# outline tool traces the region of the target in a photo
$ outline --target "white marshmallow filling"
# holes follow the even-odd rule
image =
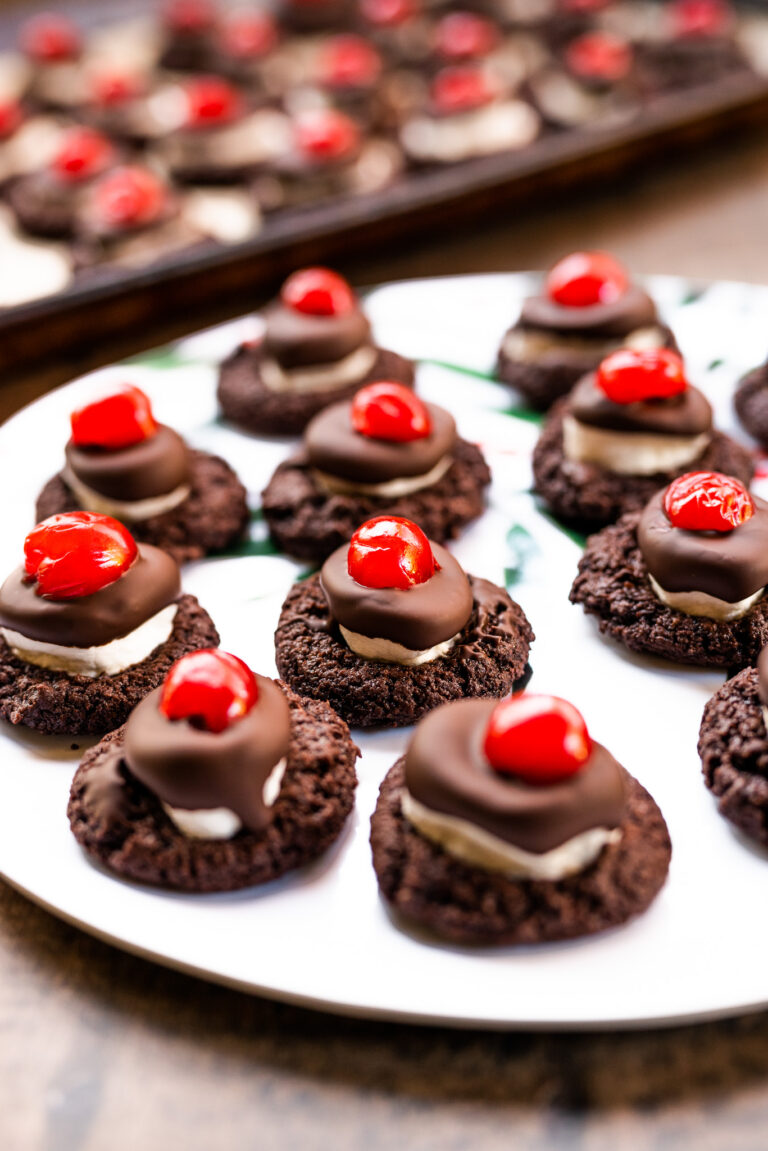
[[[437,483],[448,471],[453,461],[449,454],[440,459],[427,473],[415,476],[399,477],[378,483],[365,483],[348,480],[314,468],[313,473],[317,484],[333,494],[373,496],[383,498],[397,498],[414,493]]]
[[[531,106],[522,101],[512,100],[445,117],[418,116],[404,124],[401,135],[403,145],[412,155],[447,163],[463,159],[526,146],[537,137],[540,127],[540,118]]]
[[[501,350],[508,359],[521,363],[535,363],[540,360],[546,360],[550,354],[562,354],[589,355],[601,359],[617,349],[627,347],[637,350],[648,350],[666,346],[666,335],[658,326],[650,326],[635,330],[622,339],[604,339],[575,334],[571,336],[549,331],[530,328],[515,328],[506,333]]]
[[[409,667],[416,667],[433,661],[445,655],[453,648],[461,633],[460,632],[447,640],[427,649],[410,649],[396,642],[378,637],[370,637],[357,633],[339,625],[341,634],[351,651],[365,659],[375,662],[387,662]]]
[[[670,471],[689,464],[699,457],[709,444],[711,435],[707,432],[692,436],[678,435],[665,435],[646,432],[628,432],[598,428],[583,423],[570,414],[563,419],[563,449],[565,457],[573,462],[592,463],[618,474],[645,476]]]
[[[178,605],[174,603],[165,607],[126,635],[100,646],[78,647],[54,644],[35,640],[9,628],[0,628],[0,632],[15,656],[27,663],[51,670],[94,678],[103,675],[114,675],[144,661],[159,646],[168,640],[172,632]]]
[[[185,809],[171,806],[163,801],[162,805],[166,813],[180,832],[189,838],[230,839],[242,829],[243,825],[238,815],[230,809],[225,807],[206,809]],[[287,760],[284,756],[273,768],[263,785],[262,794],[264,805],[271,808],[278,798],[287,764]]]
[[[63,470],[63,478],[80,505],[85,510],[111,516],[123,522],[138,522],[160,515],[177,507],[187,499],[190,493],[190,484],[183,484],[166,494],[133,501],[119,500],[105,496],[86,485],[78,478],[68,465]]]
[[[371,345],[366,344],[337,361],[322,365],[290,369],[283,369],[276,360],[266,356],[261,360],[260,369],[261,378],[266,387],[275,392],[310,392],[345,387],[363,380],[373,368],[377,357],[377,350]]]
[[[663,588],[649,571],[648,578],[655,595],[664,604],[687,615],[704,617],[721,622],[729,622],[743,617],[763,596],[765,589],[761,588],[752,595],[736,602],[729,602],[701,591],[672,592]]]
[[[470,866],[501,873],[512,879],[557,881],[584,870],[597,858],[605,847],[621,840],[621,830],[599,827],[586,830],[547,852],[533,853],[510,844],[467,820],[435,811],[423,805],[404,787],[401,797],[401,807],[404,816],[424,837],[435,843],[450,855]]]

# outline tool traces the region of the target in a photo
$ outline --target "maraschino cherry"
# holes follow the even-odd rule
[[[360,8],[363,18],[370,24],[379,28],[391,28],[400,26],[412,18],[419,11],[417,0],[361,0]]]
[[[174,31],[182,33],[196,33],[206,31],[214,25],[216,17],[215,6],[208,0],[168,0],[163,9],[163,21],[166,27]]]
[[[480,58],[489,54],[498,44],[499,34],[495,24],[476,13],[459,11],[447,14],[439,22],[435,31],[435,50],[444,60],[454,62],[465,61]]]
[[[673,0],[669,8],[674,34],[680,37],[705,37],[726,34],[732,19],[732,12],[730,5],[721,0]]]
[[[133,446],[150,438],[157,432],[158,425],[154,419],[149,399],[141,389],[131,385],[127,385],[114,394],[89,404],[71,413],[72,443],[79,447],[112,450],[118,450]]]
[[[245,716],[258,701],[258,686],[253,671],[241,660],[232,654],[216,649],[201,649],[181,657],[171,668],[164,683],[159,704],[160,711],[171,721],[187,720],[192,726],[217,735]]]
[[[555,302],[566,307],[586,307],[614,302],[624,294],[629,284],[629,278],[623,266],[609,253],[597,251],[572,253],[561,260],[549,271],[546,283],[547,294]]]
[[[474,110],[491,102],[497,96],[497,90],[483,69],[467,65],[442,68],[434,77],[431,87],[431,98],[436,110],[441,114],[450,115]]]
[[[674,526],[683,530],[726,533],[734,530],[750,519],[755,511],[754,501],[744,485],[733,477],[714,472],[693,472],[676,479],[667,489],[664,498],[664,505],[667,516]]]
[[[23,51],[32,59],[39,63],[60,63],[74,60],[79,57],[82,45],[79,30],[71,20],[62,14],[54,12],[44,12],[32,17],[23,25],[20,35],[20,43]]]
[[[10,100],[0,102],[0,141],[9,138],[20,126],[24,118],[24,114],[20,105],[17,101]]]
[[[143,77],[131,72],[107,71],[100,71],[92,75],[90,79],[90,95],[93,102],[101,107],[112,107],[128,103],[142,95],[146,89],[146,83]]]
[[[427,406],[410,390],[398,382],[383,381],[370,384],[362,388],[356,393],[351,406],[351,421],[355,431],[372,439],[403,443],[425,438],[431,433],[432,423]]]
[[[294,310],[304,314],[318,316],[339,316],[353,311],[356,306],[355,296],[350,286],[344,278],[329,269],[318,267],[311,267],[293,273],[285,282],[281,291],[281,299],[284,304]]]
[[[405,518],[394,516],[379,516],[368,521],[356,530],[351,539],[348,552],[348,571],[353,580],[364,587],[408,589],[414,585],[427,582],[439,568],[428,539],[417,525]]]
[[[493,711],[484,737],[483,752],[494,771],[520,779],[531,785],[555,784],[576,774],[584,766],[592,751],[592,742],[582,716],[572,704],[558,697],[548,695],[521,693],[500,702]]]
[[[94,207],[97,215],[105,225],[116,230],[129,229],[150,223],[158,217],[166,203],[168,194],[165,183],[149,169],[137,166],[125,166],[116,169],[103,177],[94,188]]]
[[[319,59],[319,75],[321,83],[335,88],[359,88],[373,86],[379,78],[382,68],[381,58],[376,48],[363,37],[352,34],[334,36],[324,47]]]
[[[611,401],[620,404],[665,399],[684,393],[689,386],[682,359],[676,352],[663,348],[642,350],[625,348],[612,353],[601,362],[596,375],[596,384]]]
[[[118,580],[134,562],[138,553],[137,545],[129,531],[113,517],[82,511],[73,511],[52,516],[35,527],[24,542],[25,568],[26,575],[36,581],[36,593],[44,598],[66,599],[92,595]]]
[[[202,128],[228,123],[236,119],[242,108],[242,100],[236,89],[224,79],[213,76],[205,76],[189,81],[184,88],[184,95],[186,107],[186,122],[189,127]]]
[[[565,54],[566,63],[570,71],[579,78],[606,83],[617,83],[626,77],[632,68],[633,56],[631,46],[624,38],[608,32],[594,31],[579,36],[568,45]]]
[[[98,131],[85,127],[75,127],[65,133],[51,162],[51,168],[61,179],[71,182],[77,182],[89,179],[104,171],[114,158],[114,149],[108,138]]]
[[[278,35],[277,28],[274,20],[269,13],[259,10],[244,10],[232,12],[226,16],[220,32],[222,47],[227,54],[238,59],[262,58],[277,44]]]
[[[294,122],[295,139],[298,150],[311,161],[319,163],[331,162],[343,159],[354,154],[360,143],[360,128],[350,117],[333,108],[312,108],[297,115]]]

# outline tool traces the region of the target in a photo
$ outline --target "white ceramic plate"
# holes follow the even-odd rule
[[[723,677],[635,657],[597,635],[596,626],[567,600],[579,553],[578,544],[538,513],[527,491],[535,424],[509,414],[509,394],[486,378],[499,340],[532,280],[525,276],[487,276],[391,285],[372,292],[368,304],[381,344],[425,360],[420,370],[421,393],[453,409],[464,435],[482,443],[495,474],[489,511],[454,547],[465,568],[499,582],[508,579],[538,633],[532,654],[535,688],[568,696],[583,711],[594,734],[652,791],[668,820],[675,849],[668,883],[650,910],[635,922],[600,937],[553,946],[478,951],[426,941],[395,927],[379,899],[368,846],[368,825],[381,778],[406,745],[408,730],[361,736],[357,807],[338,845],[318,864],[265,888],[219,896],[181,896],[126,883],[92,865],[74,842],[65,815],[69,783],[78,759],[70,740],[43,739],[6,726],[0,730],[0,871],[8,881],[51,911],[112,943],[164,963],[245,990],[345,1013],[419,1022],[488,1027],[603,1028],[679,1022],[755,1009],[768,1003],[764,904],[768,861],[721,820],[701,780],[695,744],[702,707]],[[22,540],[33,521],[33,500],[44,480],[60,466],[71,407],[103,391],[105,380],[132,380],[149,391],[160,419],[175,424],[194,444],[223,453],[240,472],[254,497],[289,447],[285,441],[261,441],[220,426],[215,420],[215,363],[255,322],[249,319],[209,331],[140,361],[80,380],[34,403],[0,429],[0,486],[5,494],[0,574],[19,562]],[[722,424],[733,428],[728,396],[737,374],[765,358],[768,290],[723,283],[698,292],[676,279],[650,282],[688,356],[691,374],[713,397]],[[219,625],[223,644],[266,674],[274,674],[272,635],[280,604],[300,566],[271,553],[257,517],[250,542],[238,556],[206,561],[185,571],[185,587],[197,595]]]

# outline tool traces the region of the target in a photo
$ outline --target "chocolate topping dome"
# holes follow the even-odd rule
[[[591,756],[583,768],[564,782],[536,787],[495,772],[485,760],[481,750],[484,733],[497,701],[465,700],[440,706],[420,722],[405,755],[405,783],[412,797],[432,811],[464,820],[514,846],[537,855],[553,850],[575,836],[595,828],[616,828],[624,818],[625,799],[622,769],[606,749],[594,742]]]
[[[650,573],[665,590],[672,592],[702,592],[730,603],[736,603],[753,595],[768,584],[768,503],[759,499],[754,499],[755,511],[751,518],[729,532],[699,532],[676,528],[670,521],[664,508],[665,490],[653,497],[642,514],[638,527],[638,543]]]
[[[421,476],[429,472],[453,449],[456,439],[456,427],[454,419],[447,411],[433,404],[427,404],[432,426],[428,436],[406,442],[397,442],[379,439],[357,432],[352,425],[350,402],[342,402],[326,408],[311,421],[305,432],[305,444],[310,463],[319,470],[350,481],[364,483],[380,483],[403,477]]]
[[[194,726],[187,720],[170,721],[160,710],[159,704],[163,689],[159,688],[148,695],[131,714],[125,729],[125,759],[132,773],[160,799],[171,806],[188,810],[226,808],[234,811],[248,830],[260,832],[269,824],[271,808],[264,802],[263,787],[273,768],[287,755],[290,741],[290,710],[284,694],[274,682],[262,676],[256,676],[259,692],[257,701],[247,714],[219,733],[212,733]]]
[[[182,437],[170,427],[159,425],[154,435],[130,447],[114,450],[77,446],[70,440],[65,448],[66,461],[74,476],[87,486],[105,497],[125,501],[136,501],[168,494],[190,481],[190,462],[189,451]]]
[[[582,378],[571,393],[570,402],[571,413],[580,423],[607,430],[677,436],[697,436],[712,430],[712,409],[707,399],[697,388],[690,386],[677,395],[660,399],[620,403],[610,400],[597,383],[596,373],[592,373]]]
[[[569,307],[557,303],[544,294],[527,298],[523,304],[519,322],[521,327],[535,328],[565,334],[578,334],[599,338],[622,338],[639,329],[652,326],[658,322],[656,306],[647,292],[635,285],[630,285],[625,292],[614,301],[579,307]]]
[[[473,607],[473,596],[467,575],[449,552],[431,540],[429,544],[440,567],[428,581],[406,588],[367,588],[357,582],[349,575],[347,561],[349,544],[342,545],[326,561],[321,571],[321,582],[333,619],[348,630],[368,637],[385,639],[402,645],[411,650],[426,650],[446,641],[461,631],[470,617]]]
[[[358,305],[349,311],[334,315],[315,315],[301,312],[277,300],[265,308],[262,314],[265,322],[263,345],[265,353],[274,359],[285,369],[315,366],[335,362],[351,354],[371,341],[371,325]]]
[[[39,642],[82,648],[101,646],[128,634],[177,599],[181,593],[179,567],[166,552],[149,545],[139,543],[137,559],[119,578],[92,595],[58,600],[37,595],[35,582],[27,577],[23,565],[11,573],[0,588],[0,625]]]

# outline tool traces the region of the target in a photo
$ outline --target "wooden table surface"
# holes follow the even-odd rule
[[[768,1147],[768,1014],[670,1031],[578,1036],[460,1033],[345,1020],[262,1001],[178,975],[114,950],[61,923],[0,884],[0,1150],[11,1151],[125,1151],[129,1149],[347,1151],[559,1150],[608,1151],[672,1149],[763,1151]],[[357,268],[361,281],[430,274],[542,267],[575,246],[613,249],[636,270],[768,282],[768,143],[751,138],[692,157],[678,156],[673,169],[636,175],[593,196],[568,197],[499,226],[401,252]],[[84,360],[4,382],[0,395],[2,417],[43,390],[84,368]],[[34,835],[34,811],[20,814]]]

